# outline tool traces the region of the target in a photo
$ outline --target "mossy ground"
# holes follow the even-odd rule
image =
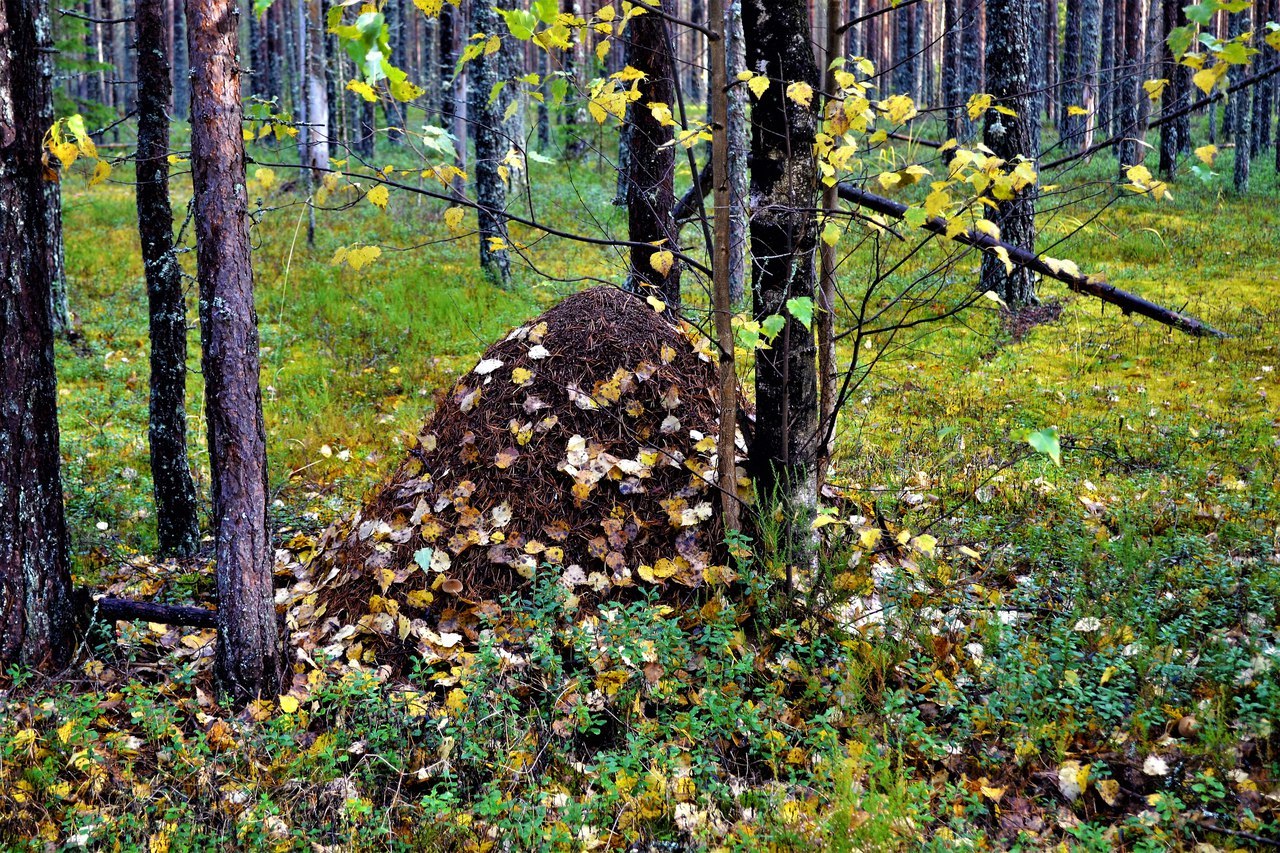
[[[1209,185],[1184,176],[1166,203],[1108,192],[1043,217],[1045,240],[1087,224],[1051,254],[1234,333],[1228,341],[1194,340],[1070,296],[1060,317],[1013,342],[990,304],[933,326],[878,364],[841,416],[832,502],[844,523],[833,526],[824,565],[858,629],[822,629],[793,612],[768,613],[753,644],[714,600],[698,620],[676,621],[636,603],[589,629],[576,623],[552,585],[539,586],[501,633],[523,662],[518,669],[492,645],[390,690],[356,674],[317,683],[306,706],[288,711],[272,701],[231,716],[208,696],[199,662],[210,638],[136,626],[82,662],[78,678],[53,684],[22,678],[0,727],[0,839],[15,845],[115,837],[121,847],[209,848],[230,835],[249,847],[588,848],[611,839],[679,838],[696,846],[885,849],[917,847],[1132,849],[1248,848],[1279,835],[1280,468],[1277,179],[1266,154],[1247,197],[1228,190],[1229,152]],[[601,248],[539,243],[514,289],[495,290],[477,270],[474,237],[451,239],[437,204],[394,192],[386,214],[366,202],[318,216],[317,247],[307,247],[305,211],[289,191],[250,184],[267,206],[254,230],[274,522],[296,549],[396,465],[438,387],[449,385],[491,341],[577,285],[556,279],[619,278],[621,256]],[[154,547],[146,457],[146,313],[129,185],[83,189],[70,182],[66,198],[67,263],[80,338],[58,348],[65,487],[79,578],[173,600],[208,599],[212,581],[201,567],[147,568],[134,558]],[[534,166],[533,198],[559,225],[622,232],[610,173],[588,164]],[[937,537],[934,555],[867,548],[860,534],[883,528]],[[328,263],[336,247],[357,242],[389,247],[362,272]],[[206,485],[199,373],[190,384],[193,464]],[[1061,438],[1062,467],[1030,451],[1022,434],[1053,425]],[[762,551],[743,582],[766,598],[776,558]],[[1115,162],[1103,156],[1070,176],[1077,188],[1112,174]],[[855,294],[870,265],[865,250],[848,264],[844,284]],[[602,642],[617,654],[602,668],[582,664]]]

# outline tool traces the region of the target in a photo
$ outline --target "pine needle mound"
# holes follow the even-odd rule
[[[733,579],[721,563],[721,527],[714,484],[717,419],[716,370],[709,343],[692,326],[670,322],[637,297],[614,288],[596,287],[574,295],[489,348],[475,367],[443,395],[404,461],[354,516],[335,524],[321,537],[304,579],[296,587],[289,621],[297,648],[308,653],[315,648],[362,665],[400,665],[412,651],[437,660],[465,638],[475,641],[483,614],[497,614],[501,598],[528,585],[538,572],[550,572],[586,609],[652,585],[668,603],[688,600],[696,588]]]

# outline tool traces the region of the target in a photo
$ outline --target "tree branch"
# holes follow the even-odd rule
[[[1095,297],[1118,307],[1125,313],[1136,313],[1195,336],[1209,336],[1226,339],[1227,334],[1194,318],[1153,303],[1139,296],[1115,287],[1096,277],[1077,275],[1054,269],[1039,255],[968,228],[954,237],[957,242],[984,250],[1002,248],[1007,252],[1011,262],[1067,285],[1073,291]],[[847,183],[840,183],[838,187],[840,197],[867,209],[896,218],[902,218],[908,209],[906,205],[866,191]],[[937,216],[924,222],[923,227],[933,233],[945,236],[948,229],[947,221]]]

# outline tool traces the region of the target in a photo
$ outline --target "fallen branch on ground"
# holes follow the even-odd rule
[[[161,604],[113,597],[101,597],[89,601],[90,613],[98,619],[109,622],[120,620],[129,621],[144,621],[177,626],[186,626],[208,628],[216,627],[217,611],[199,607]]]

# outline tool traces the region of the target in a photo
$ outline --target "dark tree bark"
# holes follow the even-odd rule
[[[43,182],[42,190],[45,200],[45,226],[48,236],[44,243],[48,255],[47,264],[49,279],[51,322],[55,335],[68,335],[73,332],[65,270],[65,259],[62,221],[60,180],[52,179]],[[54,86],[54,57],[56,53],[52,21],[47,7],[42,6],[35,22],[37,36],[40,46],[38,54],[39,58],[40,88],[52,93]],[[51,93],[39,118],[45,129],[51,126],[54,120],[53,102]]]
[[[180,270],[173,244],[168,168],[170,130],[167,109],[171,95],[165,28],[167,24],[163,0],[138,0],[135,13],[138,35],[139,107],[136,167],[136,203],[149,306],[150,354],[149,443],[160,554],[186,556],[194,553],[199,543],[198,500],[188,461],[186,436],[187,422],[185,406],[187,341],[186,308]]]
[[[1162,94],[1161,110],[1166,116],[1183,107],[1189,102],[1190,90],[1190,70],[1176,61],[1168,42],[1168,32],[1187,23],[1181,0],[1162,0],[1162,16],[1166,36],[1162,46],[1162,77],[1168,81]],[[1172,121],[1161,126],[1160,155],[1159,171],[1162,175],[1171,180],[1176,173],[1178,156],[1187,146],[1187,141],[1181,138],[1182,122]]]
[[[963,107],[964,96],[963,90],[962,45],[963,34],[961,11],[962,0],[944,0],[944,21],[943,52],[941,74],[942,79],[943,99],[947,107],[946,114],[946,132],[948,137],[958,139],[962,136],[961,117],[965,115]]]
[[[1036,118],[1030,90],[1030,0],[987,0],[987,87],[996,104],[1008,107],[1017,114],[1009,116],[990,109],[986,116],[984,142],[999,157],[1011,163],[1019,157],[1035,160],[1039,154],[1039,122]],[[997,292],[1013,310],[1036,301],[1034,275],[1028,270],[1019,266],[1007,273],[1004,262],[992,253],[984,253],[981,268],[981,290]],[[1003,241],[1034,252],[1035,232],[1035,187],[1022,189],[1012,200],[1002,201],[992,218],[1000,228]]]
[[[665,273],[654,268],[652,261],[657,252],[671,252],[678,244],[678,233],[673,216],[675,151],[673,126],[659,123],[647,105],[651,103],[661,103],[675,109],[674,59],[669,49],[670,41],[666,36],[664,19],[654,13],[633,18],[626,30],[628,63],[647,76],[639,82],[640,98],[631,105],[626,136],[628,144],[625,188],[629,240],[657,245],[631,246],[628,288],[640,292],[653,291],[670,306],[678,308],[680,303],[680,263],[674,260]]]
[[[504,115],[512,96],[509,86],[503,88],[497,97],[491,100],[490,93],[495,84],[509,78],[512,66],[509,41],[504,38],[502,47],[490,56],[481,55],[468,64],[469,109],[475,143],[475,191],[478,204],[479,264],[489,280],[502,288],[510,284],[510,253],[504,248],[494,249],[490,239],[507,240],[506,215],[507,187],[498,170],[511,145],[510,133]],[[471,26],[476,33],[497,34],[505,32],[505,25],[493,0],[473,0]]]
[[[726,130],[729,219],[728,228],[728,267],[729,289],[731,302],[736,303],[744,299],[748,232],[747,206],[749,197],[749,177],[748,173],[749,141],[747,118],[747,91],[745,86],[733,86],[728,91]],[[725,51],[728,80],[735,80],[738,73],[746,68],[745,42],[742,20],[742,0],[730,0],[724,3],[724,31],[726,40]]]
[[[968,6],[969,11],[964,18],[964,32],[961,51],[963,69],[960,126],[960,140],[967,142],[972,140],[976,132],[975,123],[970,120],[963,106],[964,101],[971,95],[984,91],[985,77],[986,13],[985,3],[980,0],[973,0]]]
[[[267,527],[267,479],[265,435],[259,379],[259,345],[245,192],[245,162],[233,0],[188,0],[190,54],[192,62],[192,155],[203,368],[212,485],[219,637],[215,669],[222,688],[239,701],[278,694],[283,670],[283,646],[275,612],[270,542]]]
[[[1087,148],[1092,142],[1093,135],[1098,122],[1099,86],[1099,76],[1100,30],[1103,0],[1081,0],[1082,9],[1081,34],[1081,59],[1082,97],[1081,106],[1089,112],[1081,118],[1081,148]]]
[[[1249,89],[1241,89],[1231,95],[1229,101],[1232,113],[1232,136],[1235,144],[1234,155],[1233,184],[1236,191],[1242,193],[1249,189],[1252,139],[1251,127],[1253,114]],[[1249,30],[1251,26],[1251,10],[1247,8],[1231,15],[1229,36],[1234,38]]]
[[[173,43],[174,47],[172,79],[173,83],[172,114],[175,118],[184,120],[189,117],[190,95],[190,81],[186,32],[186,0],[173,0]],[[281,5],[275,4],[277,8]]]
[[[1105,137],[1114,135],[1114,116],[1116,112],[1116,57],[1123,52],[1116,50],[1118,34],[1117,28],[1118,18],[1117,10],[1124,0],[1101,0],[1099,85],[1097,117],[1094,126],[1096,132]]]
[[[44,0],[0,0],[0,364],[0,562],[0,670],[14,663],[32,667],[58,667],[68,662],[73,648],[73,613],[67,536],[61,487],[53,329],[50,315],[48,207],[43,187],[42,140],[52,108],[49,81],[41,72],[41,49],[47,42],[48,15]]]
[[[1143,59],[1142,45],[1143,31],[1142,0],[1121,0],[1124,8],[1123,68],[1117,73],[1118,87],[1117,97],[1118,133],[1123,139],[1116,149],[1121,170],[1138,163],[1141,157],[1137,139],[1139,132],[1139,80]]]
[[[786,311],[786,299],[815,297],[816,220],[813,214],[819,199],[814,141],[817,122],[816,104],[806,107],[785,96],[792,83],[808,83],[817,97],[820,82],[812,51],[807,5],[803,0],[743,0],[743,18],[748,68],[768,75],[772,82],[752,110],[750,234],[755,317],[782,315],[787,319],[771,348],[756,352],[757,425],[750,457],[757,489],[764,506],[782,505],[783,519],[780,544],[784,553],[809,554],[811,549],[810,519],[816,507],[816,464],[818,456],[816,343],[813,334]]]
[[[1058,128],[1063,141],[1063,148],[1067,150],[1078,150],[1082,132],[1084,115],[1071,115],[1070,107],[1082,107],[1084,98],[1084,82],[1082,78],[1082,45],[1084,4],[1080,2],[1067,2],[1066,7],[1066,16],[1063,46]]]

